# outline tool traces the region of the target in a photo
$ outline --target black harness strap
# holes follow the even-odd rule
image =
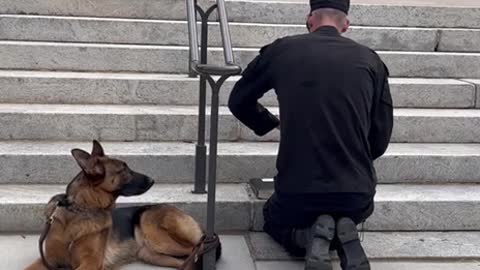
[[[56,212],[59,206],[60,207],[65,207],[69,205],[69,201],[63,200],[58,202],[57,201],[57,206],[52,214],[48,219],[45,224],[44,230],[42,232],[39,239],[39,250],[42,261],[45,267],[49,270],[70,270],[70,268],[61,268],[55,267],[48,263],[44,254],[44,248],[43,250],[44,243],[50,231],[52,224],[54,221]]]
[[[210,251],[219,247],[220,245],[220,241],[218,235],[215,234],[212,238],[208,239],[205,234],[201,239],[200,241],[195,247],[192,252],[192,254],[187,257],[182,265],[177,269],[180,270],[185,270],[192,263],[196,263],[198,259],[201,255],[202,256]]]

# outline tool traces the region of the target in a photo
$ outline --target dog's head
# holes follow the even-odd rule
[[[111,158],[105,155],[102,147],[98,141],[93,141],[93,149],[90,153],[80,149],[73,149],[71,152],[74,158],[83,171],[67,186],[67,195],[76,201],[86,205],[93,204],[92,207],[112,207],[107,204],[113,204],[118,196],[131,196],[143,194],[150,189],[154,182],[150,177],[136,172],[130,169],[126,163],[120,160]]]

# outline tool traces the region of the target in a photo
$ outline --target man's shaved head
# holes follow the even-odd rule
[[[341,33],[345,32],[349,26],[349,21],[346,14],[338,9],[328,8],[322,8],[314,10],[311,14],[308,15],[307,22],[310,31],[314,31],[322,26],[332,26],[336,28]]]

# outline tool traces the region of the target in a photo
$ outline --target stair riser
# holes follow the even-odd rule
[[[0,231],[5,232],[39,232],[43,228],[45,221],[43,213],[44,209],[44,205],[0,205],[0,215],[2,218],[0,222]],[[248,201],[235,203],[216,203],[216,228],[220,231],[247,231],[250,227],[250,217],[251,205]],[[175,205],[192,215],[200,224],[204,225],[206,221],[206,203],[175,203]],[[125,206],[125,204],[119,204],[119,206]]]
[[[473,214],[479,206],[476,202],[414,202],[383,201],[375,203],[375,211],[365,224],[364,229],[367,231],[465,231],[472,231],[480,229],[478,222],[480,216]],[[253,231],[263,231],[264,220],[263,215],[263,202],[259,201],[254,204],[253,225]]]
[[[28,40],[74,42],[113,43],[165,45],[188,45],[188,37],[187,22],[167,21],[156,21],[152,22],[144,21],[110,20],[40,17],[0,17],[0,39],[7,40]],[[408,51],[433,51],[437,47],[444,51],[467,51],[475,49],[475,40],[480,38],[480,31],[470,30],[459,30],[439,31],[435,29],[425,29],[377,28],[353,27],[344,35],[377,50]],[[230,28],[233,46],[238,47],[261,47],[281,37],[306,33],[306,28],[301,25],[256,25],[231,23]],[[222,46],[221,38],[218,25],[210,25],[210,46]],[[471,44],[464,48],[459,45],[464,43]],[[442,42],[437,45],[438,38]],[[443,32],[446,36],[440,36]]]
[[[478,232],[465,233],[455,232],[446,232],[390,233],[369,233],[367,232],[362,243],[369,259],[394,259],[403,261],[411,259],[438,260],[452,260],[457,262],[456,267],[450,268],[433,267],[431,268],[418,268],[413,265],[408,269],[435,270],[450,270],[457,269],[461,266],[460,262],[471,261],[477,261],[480,256],[479,249],[476,242],[480,237]],[[252,256],[257,260],[290,260],[294,259],[277,243],[267,235],[263,233],[251,233],[249,239]],[[373,269],[383,270],[388,268],[378,267]],[[435,263],[430,262],[430,266],[435,266]],[[391,268],[396,270],[405,268]],[[336,254],[332,253],[335,258]]]
[[[480,157],[476,156],[435,155],[431,156],[396,154],[388,153],[376,162],[377,173],[380,183],[450,183],[479,182],[478,169]],[[13,184],[28,183],[50,184],[59,183],[67,183],[77,174],[79,170],[72,157],[68,154],[71,149],[65,149],[65,154],[60,155],[44,154],[40,152],[36,154],[21,155],[13,153],[5,153],[0,156],[0,184],[9,183]],[[151,176],[159,183],[192,183],[194,170],[194,148],[192,144],[190,154],[164,154],[160,153],[153,155],[148,154],[112,155],[126,161],[133,169]],[[264,151],[266,152],[237,155],[233,153],[226,155],[220,152],[218,167],[218,182],[244,182],[256,177],[263,178],[272,178],[276,173],[275,166],[276,152]]]
[[[167,45],[188,45],[188,31],[186,22],[170,21],[107,20],[48,17],[24,17],[0,16],[0,40],[10,40],[80,42]],[[375,50],[402,51],[412,51],[479,52],[480,30],[457,29],[388,28],[374,28],[354,26],[344,35]],[[241,24],[231,23],[230,28],[233,45],[237,47],[260,47],[286,36],[306,33],[305,27],[301,25],[283,25]],[[210,25],[209,44],[212,46],[222,46],[221,38],[218,25]]]
[[[88,141],[92,139],[97,139],[105,141],[197,141],[197,125],[198,117],[193,112],[184,114],[164,114],[142,113],[139,108],[138,114],[104,114],[100,113],[84,114],[80,112],[70,114],[60,112],[56,113],[0,113],[0,126],[6,127],[0,130],[0,140],[49,140],[72,141]],[[442,143],[480,143],[480,117],[441,117],[407,116],[397,115],[395,121],[392,142],[418,142],[423,143],[427,142]],[[241,124],[231,115],[226,113],[220,115],[218,136],[220,141],[279,141],[279,131],[275,130],[263,137],[258,137],[249,129]]]
[[[0,5],[0,13],[13,14],[35,14],[81,16],[106,17],[141,18],[169,19],[184,20],[186,16],[185,3],[181,1],[171,0],[158,1],[140,0],[133,5],[127,0],[111,0],[92,3],[79,0],[71,1],[67,4],[58,0],[45,1],[39,2],[34,0],[18,1],[1,0]],[[432,7],[422,7],[353,5],[350,12],[351,21],[355,24],[362,25],[391,26],[453,27],[480,28],[480,23],[478,19],[478,8]],[[226,5],[230,21],[241,22],[289,23],[304,24],[306,15],[308,11],[308,5],[304,3],[293,3],[257,2],[229,1]]]
[[[143,104],[166,105],[198,105],[198,80],[185,77],[172,79],[119,79],[99,78],[91,79],[74,77],[58,78],[19,76],[0,77],[0,103],[33,103],[56,104]],[[443,83],[413,82],[400,79],[391,79],[391,91],[395,107],[414,108],[471,108],[475,106],[475,86],[468,84],[461,84],[457,81],[447,81]],[[230,92],[237,79],[233,79],[226,82],[221,91],[220,104],[226,106]],[[260,102],[267,106],[278,106],[274,92],[270,90]],[[210,102],[210,96],[206,100]],[[212,92],[208,88],[208,93]]]
[[[418,202],[377,202],[376,210],[365,226],[367,230],[376,231],[436,231],[447,230],[452,231],[479,230],[478,217],[471,214],[479,207],[478,203],[451,202],[445,203],[434,202],[430,203]],[[244,202],[224,202],[218,203],[216,209],[217,229],[221,231],[243,230],[243,231],[251,229],[249,224],[253,224],[253,231],[263,231],[262,202],[252,204],[248,201]],[[36,204],[11,204],[7,205],[0,205],[0,215],[2,219],[0,223],[0,231],[7,232],[39,232],[44,223],[43,210],[45,206]],[[204,225],[205,219],[205,203],[174,203],[192,215]]]
[[[2,42],[0,46],[0,56],[3,60],[0,64],[0,69],[55,70],[82,71],[120,71],[143,72],[184,73],[188,71],[187,67],[188,51],[185,47],[129,46],[81,45],[44,43]],[[472,78],[480,78],[480,54],[457,54],[378,52],[389,68],[391,77],[457,78],[467,77]],[[235,53],[236,62],[244,68],[259,52],[255,49],[237,49]],[[223,53],[219,50],[210,51],[210,58],[213,63],[223,63]]]

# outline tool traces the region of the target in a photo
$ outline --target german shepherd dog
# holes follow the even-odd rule
[[[106,156],[100,143],[94,140],[91,154],[79,149],[73,149],[71,153],[82,170],[68,185],[65,194],[55,195],[48,203],[45,210],[45,215],[50,221],[47,231],[44,235],[44,248],[41,252],[43,258],[37,260],[24,270],[52,270],[61,269],[84,270],[116,270],[123,265],[135,261],[140,261],[154,265],[188,270],[201,269],[201,260],[191,259],[202,248],[203,231],[200,225],[190,216],[173,206],[165,204],[150,205],[120,208],[115,208],[116,199],[120,196],[133,196],[142,194],[148,191],[154,183],[151,178],[131,170],[125,162]],[[217,260],[220,256],[220,247],[217,247]]]

